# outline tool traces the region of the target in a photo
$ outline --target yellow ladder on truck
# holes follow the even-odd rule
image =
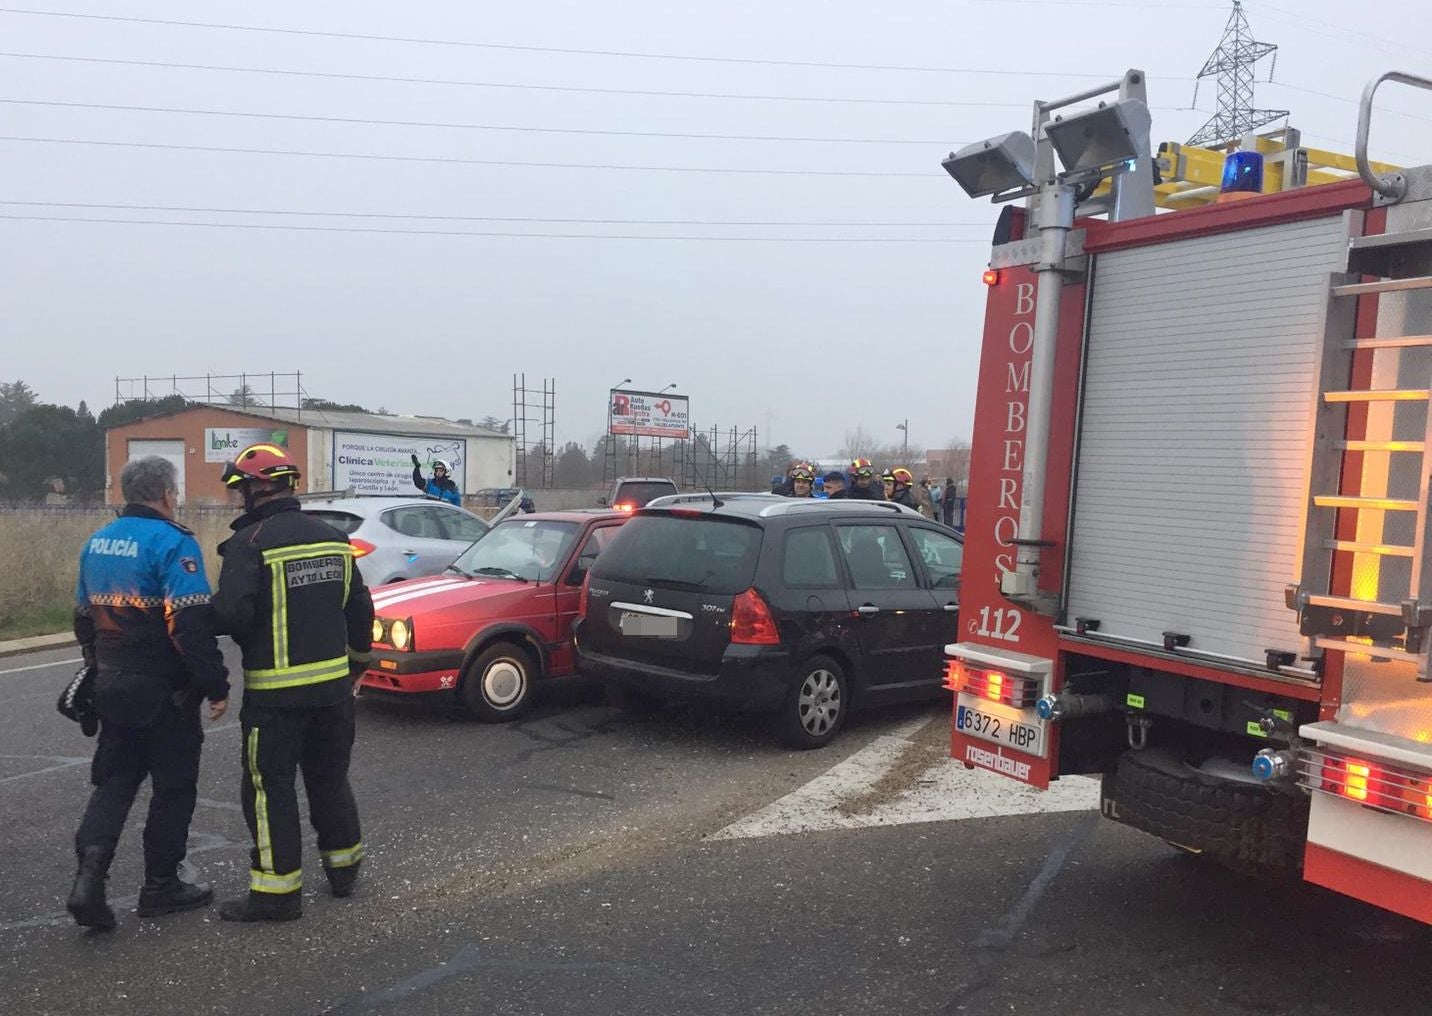
[[[1287,606],[1299,612],[1300,630],[1316,649],[1345,651],[1416,663],[1418,680],[1427,681],[1429,628],[1432,624],[1432,583],[1425,571],[1429,537],[1429,450],[1432,446],[1432,352],[1418,356],[1417,349],[1432,350],[1432,333],[1356,338],[1357,297],[1432,288],[1432,228],[1354,238],[1349,245],[1348,272],[1332,274],[1328,286],[1299,583],[1287,587]],[[1333,594],[1331,587],[1337,554],[1351,555],[1350,595]],[[1349,418],[1356,436],[1349,437]]]

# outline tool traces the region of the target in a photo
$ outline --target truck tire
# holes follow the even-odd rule
[[[1128,751],[1120,757],[1116,772],[1103,777],[1106,816],[1159,837],[1188,852],[1198,853],[1236,871],[1264,876],[1296,876],[1301,870],[1310,806],[1305,798],[1207,775],[1165,751]]]

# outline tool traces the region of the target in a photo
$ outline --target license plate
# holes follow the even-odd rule
[[[629,636],[653,638],[674,639],[679,637],[680,618],[674,616],[654,615],[625,611],[620,615],[619,626],[624,636]]]
[[[1000,703],[990,702],[961,693],[956,712],[956,730],[966,735],[1003,745],[1027,754],[1043,757],[1045,753],[1045,722],[1037,718],[1033,709],[1019,709]]]

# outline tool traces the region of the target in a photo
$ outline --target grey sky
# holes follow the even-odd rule
[[[942,154],[965,141],[1028,126],[1028,102],[1079,90],[1134,65],[1149,71],[1155,139],[1184,140],[1206,119],[1217,93],[1208,81],[1192,111],[1193,77],[1220,37],[1228,3],[903,2],[880,5],[832,0],[689,2],[359,3],[66,3],[37,9],[546,47],[1017,72],[971,74],[683,61],[378,42],[0,14],[0,51],[583,88],[916,100],[952,105],[685,98],[347,80],[3,57],[3,99],[590,130],[926,141],[915,144],[730,141],[364,125],[0,104],[0,135],[514,161],[797,171],[793,175],[522,167],[3,142],[5,201],[560,219],[903,223],[886,227],[520,223],[147,212],[0,205],[0,214],[494,232],[927,239],[919,243],[825,243],[475,237],[0,221],[0,379],[25,379],[47,400],[108,405],[115,375],[300,370],[311,395],[452,417],[511,416],[511,375],[556,378],[557,439],[589,442],[601,431],[606,387],[626,377],[652,390],[676,381],[699,426],[750,427],[807,455],[830,455],[855,424],[892,444],[908,415],[911,443],[933,447],[970,431],[984,291],[980,279],[994,207],[968,200],[938,168]],[[1387,68],[1432,72],[1432,12],[1414,5],[1379,20],[1340,0],[1245,4],[1257,38],[1279,44],[1275,84],[1258,87],[1259,106],[1290,109],[1308,144],[1351,152],[1358,92],[1369,77]],[[1393,89],[1375,126],[1373,155],[1404,164],[1432,161],[1432,97]],[[921,176],[796,176],[809,171],[925,174]]]

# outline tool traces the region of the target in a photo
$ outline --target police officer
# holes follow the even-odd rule
[[[845,483],[846,479],[844,474],[837,470],[827,472],[823,479],[827,499],[846,499],[848,496]]]
[[[147,917],[205,906],[213,899],[211,886],[182,881],[180,869],[196,799],[201,747],[200,700],[207,697],[211,722],[225,714],[228,694],[227,672],[216,642],[213,609],[201,551],[192,533],[173,520],[178,501],[176,469],[169,461],[152,455],[129,462],[121,472],[120,487],[127,504],[117,520],[95,533],[81,554],[74,627],[86,664],[97,669],[94,694],[101,727],[90,774],[94,789],[74,841],[79,867],[66,907],[79,925],[105,930],[115,927],[115,916],[105,897],[105,881],[124,823],[140,785],[148,775],[153,789],[143,836],[145,881],[139,897],[138,914]]]
[[[875,470],[870,460],[863,458],[856,458],[851,465],[851,482],[846,492],[847,499],[858,499],[881,500],[885,497],[875,482]]]
[[[446,461],[442,459],[434,459],[432,464],[433,474],[431,480],[423,480],[421,463],[417,455],[413,454],[411,458],[414,466],[413,481],[415,487],[431,497],[435,497],[457,506],[461,506],[461,497],[459,489],[449,475],[450,470]]]
[[[334,896],[350,895],[364,854],[357,806],[347,777],[354,736],[353,677],[362,671],[370,654],[373,607],[346,536],[300,509],[293,491],[301,472],[286,450],[272,444],[257,444],[244,449],[224,470],[224,484],[242,493],[246,512],[230,526],[235,532],[219,549],[224,558],[214,602],[220,630],[231,634],[242,649],[245,691],[241,715],[244,767],[241,804],[254,842],[248,895],[221,904],[220,918],[232,921],[291,920],[301,916],[302,836],[294,778],[301,768],[324,870]]]

